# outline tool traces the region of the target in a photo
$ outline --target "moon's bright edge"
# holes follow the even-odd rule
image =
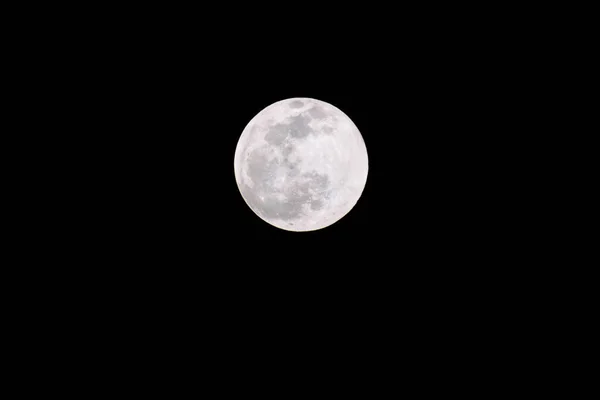
[[[235,151],[234,168],[237,185],[247,205],[264,221],[278,228],[291,231],[313,231],[329,226],[344,217],[356,204],[364,190],[368,173],[368,156],[363,138],[357,127],[347,115],[331,104],[311,98],[291,98],[274,103],[262,110],[247,124],[240,137]]]

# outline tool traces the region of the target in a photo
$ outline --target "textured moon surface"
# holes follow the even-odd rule
[[[240,193],[249,207],[264,221],[278,228],[291,231],[311,231],[327,227],[344,217],[356,204],[364,190],[368,173],[368,159],[366,147],[361,133],[348,116],[331,104],[311,98],[291,98],[274,103],[261,111],[247,124],[240,137],[235,151],[234,166],[235,176]]]

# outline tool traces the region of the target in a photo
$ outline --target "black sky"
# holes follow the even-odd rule
[[[497,102],[509,82],[505,74],[499,74],[492,54],[486,51],[495,39],[471,34],[467,29],[451,29],[451,24],[412,22],[405,15],[399,25],[384,23],[332,32],[321,29],[290,37],[262,31],[232,31],[198,23],[193,18],[168,21],[140,20],[129,29],[114,30],[114,34],[85,39],[78,57],[80,80],[74,100],[93,94],[93,103],[80,102],[78,117],[86,132],[86,150],[78,153],[83,162],[93,164],[82,180],[90,192],[79,196],[92,202],[79,224],[95,230],[95,239],[89,244],[99,258],[126,260],[157,271],[169,264],[190,281],[212,274],[256,279],[276,275],[335,280],[350,276],[385,280],[396,275],[427,274],[431,267],[440,281],[448,276],[448,264],[476,265],[483,257],[493,261],[502,255],[496,229],[507,210],[501,205],[513,201],[494,185],[504,164],[494,162],[507,137],[502,115],[510,110],[510,104]],[[330,227],[315,232],[297,233],[280,230],[260,220],[246,205],[237,188],[233,171],[233,159],[237,140],[250,119],[269,104],[290,97],[313,97],[336,105],[353,120],[363,135],[369,156],[369,174],[363,195],[348,215]]]

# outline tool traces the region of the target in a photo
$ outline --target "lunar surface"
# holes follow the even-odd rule
[[[311,98],[291,98],[274,103],[261,111],[247,124],[240,137],[235,151],[234,166],[235,176],[240,193],[249,207],[264,221],[278,228],[291,231],[309,231],[321,229],[331,225],[342,218],[355,206],[365,187],[368,171],[368,158],[365,143],[359,130],[346,114],[331,104]]]

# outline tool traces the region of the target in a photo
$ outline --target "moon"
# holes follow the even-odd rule
[[[234,160],[235,179],[242,197],[253,212],[264,221],[280,229],[297,232],[318,230],[330,226],[348,214],[358,201],[365,187],[368,173],[368,154],[363,137],[351,119],[337,107],[323,101],[311,98],[289,98],[269,105],[252,118],[243,131],[237,143]]]

